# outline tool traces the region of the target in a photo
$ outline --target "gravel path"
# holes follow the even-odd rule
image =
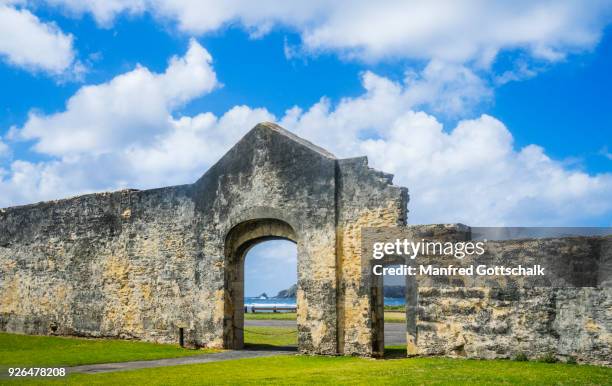
[[[140,369],[147,368],[173,366],[180,365],[206,363],[240,359],[295,354],[295,351],[280,351],[246,350],[230,350],[217,353],[197,355],[178,358],[172,358],[144,361],[137,361],[114,363],[83,365],[68,368],[68,373],[86,373],[90,374]]]

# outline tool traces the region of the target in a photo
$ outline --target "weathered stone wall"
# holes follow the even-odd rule
[[[543,262],[560,277],[577,278],[574,283],[565,281],[564,288],[540,287],[518,282],[510,283],[504,279],[476,287],[456,287],[439,283],[432,287],[429,278],[416,278],[412,284],[415,290],[414,297],[407,301],[408,341],[416,340],[416,346],[408,349],[411,355],[440,355],[476,358],[510,358],[521,352],[534,359],[552,353],[562,360],[573,357],[580,362],[612,365],[612,289],[610,285],[610,269],[612,265],[612,237],[603,237],[581,237],[488,241],[484,258],[489,264],[514,265],[523,261]],[[395,237],[399,235],[438,240],[468,240],[470,236],[469,228],[464,226],[424,225],[395,230]],[[468,260],[461,263],[454,261],[456,265],[469,265]]]
[[[396,225],[404,222],[406,204],[403,190],[391,186],[390,177],[368,168],[365,159],[339,160],[329,153],[272,124],[262,124],[255,127],[194,184],[151,190],[94,194],[70,199],[5,209],[0,212],[0,330],[9,332],[134,338],[160,342],[177,342],[179,327],[184,329],[187,343],[194,346],[241,347],[243,264],[247,245],[271,238],[287,238],[298,244],[298,340],[302,353],[372,355],[370,285],[365,285],[359,245],[359,227],[363,225]]]
[[[430,288],[419,288],[418,337],[418,355],[436,355],[459,356],[474,358],[510,358],[521,352],[533,359],[551,353],[563,360],[572,356],[580,362],[612,365],[612,299],[610,288],[536,288],[513,290],[482,288]]]
[[[8,332],[130,338],[161,342],[177,342],[180,327],[184,329],[187,345],[238,348],[242,346],[244,258],[249,247],[270,237],[296,241],[298,252],[298,340],[301,353],[376,356],[384,352],[382,278],[371,274],[372,259],[362,252],[363,228],[387,227],[419,237],[464,240],[469,237],[469,228],[443,225],[406,227],[407,190],[391,185],[391,176],[369,168],[365,157],[342,160],[272,124],[257,125],[194,184],[142,191],[131,190],[97,194],[0,210],[0,330]],[[551,261],[558,259],[561,272],[569,261],[585,273],[580,280],[593,281],[593,288],[531,288],[512,291],[504,288],[449,288],[428,286],[414,280],[407,283],[408,354],[465,356],[486,358],[507,357],[523,351],[531,357],[554,351],[559,356],[574,356],[582,362],[611,364],[612,305],[610,289],[611,239],[582,238],[488,243],[505,260],[519,253],[537,253]]]
[[[0,212],[0,328],[4,331],[38,334],[50,334],[136,338],[162,342],[177,341],[178,325],[193,320],[195,315],[210,308],[207,297],[199,291],[197,278],[199,261],[197,239],[193,231],[194,203],[188,196],[186,186],[146,191],[128,191],[89,195],[71,199],[5,209]],[[212,336],[202,335],[199,340],[208,341]]]
[[[392,176],[369,168],[365,157],[351,159],[338,161],[338,223],[337,227],[338,249],[338,282],[340,283],[338,307],[339,327],[339,352],[348,355],[369,355],[378,356],[383,354],[382,339],[377,338],[383,333],[382,298],[375,293],[380,287],[374,284],[370,269],[370,259],[362,254],[361,230],[365,227],[384,227],[406,225],[408,195],[406,189],[392,185]]]
[[[290,225],[295,233],[298,246],[298,336],[300,351],[307,353],[336,354],[336,321],[335,228],[336,205],[335,196],[335,156],[273,125],[258,125],[239,142],[194,185],[194,199],[196,203],[196,211],[203,216],[196,227],[203,238],[204,256],[214,256],[212,264],[222,277],[227,273],[236,269],[235,264],[243,264],[240,258],[233,260],[226,255],[225,242],[232,229],[246,221],[270,218],[280,220]],[[231,279],[226,277],[225,282],[215,282],[215,290],[219,291],[218,302],[224,305],[224,311],[215,314],[214,326],[223,325],[224,317],[234,314],[235,305],[231,301]],[[236,320],[233,327],[226,325],[226,333],[233,328],[240,328],[240,320]]]

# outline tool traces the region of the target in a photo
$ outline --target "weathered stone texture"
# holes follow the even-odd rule
[[[485,288],[475,289],[420,288],[418,307],[418,354],[460,356],[475,358],[510,358],[521,352],[533,359],[552,352],[563,360],[573,355],[580,362],[611,365],[612,351],[612,293],[609,288],[573,288],[569,289],[539,288],[509,290]]]
[[[418,313],[418,325],[419,353],[451,355],[484,358],[508,358],[522,352],[533,359],[551,353],[563,360],[571,356],[581,362],[612,365],[612,288],[600,280],[604,278],[603,272],[611,257],[612,237],[570,237],[561,238],[526,240],[513,240],[488,242],[488,252],[496,257],[490,261],[509,262],[518,262],[526,258],[535,258],[541,262],[549,261],[547,268],[556,271],[560,275],[575,280],[562,287],[525,287],[501,279],[498,286],[491,284],[486,288],[419,288]],[[571,288],[575,286],[586,286],[582,288]]]
[[[337,232],[338,236],[338,281],[341,285],[339,292],[338,310],[339,318],[339,345],[341,353],[352,355],[367,353],[378,356],[383,354],[384,348],[378,344],[377,334],[381,335],[384,321],[381,317],[382,304],[372,291],[379,291],[379,286],[374,285],[370,267],[370,258],[362,255],[361,229],[365,227],[391,227],[406,224],[406,207],[408,196],[406,189],[390,185],[392,176],[368,168],[366,157],[352,159],[340,160],[338,164],[339,185],[338,192],[339,211]]]
[[[402,189],[391,186],[390,176],[368,169],[366,159],[339,160],[324,150],[272,124],[260,124],[252,130],[194,184],[160,189],[96,194],[57,201],[4,209],[0,213],[0,330],[10,332],[133,338],[161,342],[177,342],[179,328],[183,328],[189,345],[233,348],[242,346],[243,259],[250,245],[271,238],[290,239],[298,244],[298,339],[302,353],[372,355],[369,286],[364,286],[358,228],[364,224],[397,225],[405,220],[406,196]]]
[[[3,210],[1,217],[0,247],[1,287],[0,322],[3,330],[28,333],[97,336],[135,337],[155,341],[174,341],[175,327],[181,316],[188,320],[193,319],[195,308],[186,305],[193,304],[196,296],[194,277],[196,269],[195,237],[191,226],[194,214],[192,200],[187,197],[185,186],[141,192],[127,191],[90,195],[64,200]]]
[[[418,277],[411,283],[415,291],[411,299],[407,289],[408,342],[416,342],[408,350],[410,355],[439,355],[478,358],[510,358],[521,352],[533,359],[552,353],[562,360],[572,357],[583,363],[612,365],[612,289],[610,285],[610,264],[612,260],[612,236],[602,237],[577,237],[488,241],[484,257],[489,265],[513,265],[530,262],[545,264],[563,286],[543,287],[534,286],[538,281],[524,282],[518,279],[499,278],[480,282],[480,288],[469,285],[454,287],[457,281],[431,283],[431,278]],[[398,228],[392,231],[379,230],[388,240],[403,236],[448,241],[464,241],[470,239],[470,229],[462,225],[429,225]],[[462,262],[444,259],[446,263],[465,266],[474,263],[466,257]],[[425,257],[428,263],[436,263],[435,258]]]
[[[298,243],[298,350],[307,354],[380,356],[384,349],[382,278],[371,273],[372,261],[368,254],[362,254],[363,228],[391,227],[414,236],[450,240],[468,240],[470,228],[444,225],[406,227],[407,190],[392,185],[391,176],[369,168],[365,157],[342,160],[271,123],[256,126],[194,184],[141,191],[133,190],[96,194],[0,210],[0,331],[26,333],[130,338],[159,342],[178,342],[179,329],[183,328],[188,346],[240,348],[243,343],[244,258],[249,248],[261,241],[280,238]],[[485,288],[437,288],[410,279],[406,285],[408,354],[418,355],[446,355],[486,358],[509,357],[520,351],[534,357],[551,351],[560,356],[575,356],[582,362],[610,364],[612,319],[610,284],[612,267],[611,240],[559,239],[546,241],[500,242],[491,246],[505,260],[536,251],[549,260],[558,259],[560,273],[567,263],[583,272],[578,281],[593,283],[593,288],[535,288],[516,290]]]

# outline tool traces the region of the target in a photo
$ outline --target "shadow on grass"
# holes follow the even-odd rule
[[[298,350],[297,346],[293,345],[284,345],[286,346],[279,345],[260,343],[245,343],[244,350],[253,351],[274,351],[293,352],[297,352]],[[399,359],[407,357],[406,346],[397,345],[399,346],[386,346],[384,356],[382,359]]]
[[[406,358],[407,356],[407,350],[406,346],[399,345],[397,346],[385,346],[385,350],[383,359],[397,359]]]
[[[289,352],[292,351],[297,352],[297,346],[282,346],[269,344],[257,343],[245,343],[244,350],[255,351],[285,351]]]

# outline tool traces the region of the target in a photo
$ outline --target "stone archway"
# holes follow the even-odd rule
[[[380,280],[372,277],[372,256],[364,252],[363,245],[371,245],[362,231],[366,228],[378,228],[370,237],[389,236],[388,229],[406,226],[408,191],[392,184],[392,176],[369,167],[366,157],[340,159],[323,149],[269,122],[254,127],[193,184],[145,190],[129,190],[94,194],[10,208],[0,208],[0,279],[0,331],[15,333],[127,338],[162,343],[183,343],[196,347],[240,347],[243,339],[238,335],[243,316],[235,307],[241,303],[244,253],[259,241],[277,238],[292,240],[298,244],[298,350],[304,354],[376,356],[382,355],[382,294]],[[585,362],[610,364],[604,332],[610,332],[605,306],[610,303],[608,271],[612,239],[592,236],[533,240],[491,242],[492,258],[500,259],[509,254],[531,255],[562,266],[562,273],[576,261],[594,265],[584,280],[590,287],[530,291],[508,300],[498,291],[427,291],[413,280],[407,287],[407,353],[456,355],[458,348],[469,357],[509,357],[516,349],[529,350],[534,356],[555,350],[560,355],[575,355]],[[409,227],[410,238],[466,239],[470,229],[437,225]],[[473,313],[455,312],[455,305],[469,309],[477,303],[498,317],[478,322],[473,330]],[[526,327],[521,321],[535,312],[548,315]],[[504,324],[509,328],[497,334],[492,327]],[[527,341],[516,340],[527,333],[534,339]],[[549,313],[551,308],[568,312]],[[417,315],[420,337],[417,343]],[[602,334],[591,334],[591,327]],[[499,334],[505,335],[500,345]]]
[[[246,255],[251,248],[260,242],[279,239],[291,241],[298,244],[298,262],[300,258],[300,247],[297,235],[291,225],[281,220],[270,218],[264,218],[242,222],[232,228],[226,237],[225,246],[225,252],[226,260],[224,288],[225,292],[224,317],[224,347],[234,349],[244,348],[244,267]],[[297,304],[298,314],[302,308]]]
[[[131,190],[87,195],[64,200],[0,210],[0,277],[12,278],[0,283],[0,331],[65,335],[128,337],[155,342],[176,343],[183,337],[185,343],[195,347],[238,348],[242,346],[244,254],[256,243],[275,238],[290,240],[298,244],[298,343],[300,352],[306,354],[375,356],[380,354],[375,333],[377,314],[373,304],[370,259],[362,255],[361,229],[365,227],[389,227],[406,224],[407,189],[392,185],[391,175],[370,168],[365,157],[342,159],[272,123],[262,123],[253,128],[194,183],[149,190]],[[50,295],[66,300],[52,305],[42,301]],[[48,267],[43,274],[36,267]]]

